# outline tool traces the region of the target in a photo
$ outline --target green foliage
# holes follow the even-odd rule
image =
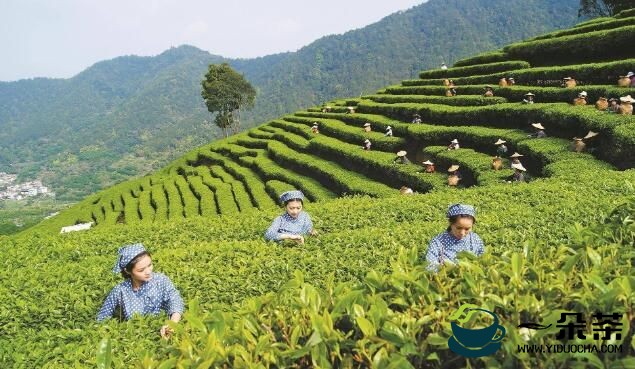
[[[370,102],[362,102],[358,108],[361,112],[368,113],[382,114],[396,119],[406,120],[415,113],[419,113],[423,121],[431,123],[442,122],[446,125],[485,125],[504,128],[513,128],[528,129],[531,122],[541,122],[547,127],[551,127],[547,132],[568,139],[583,134],[591,130],[602,133],[602,137],[597,137],[600,149],[597,153],[599,157],[621,168],[627,168],[635,166],[635,155],[623,149],[632,141],[632,134],[624,130],[615,129],[626,124],[630,126],[635,118],[628,116],[613,115],[595,110],[593,107],[577,107],[566,104],[534,104],[530,105],[514,104],[503,104],[481,107],[458,107],[427,104],[385,104]],[[622,149],[618,151],[613,150],[613,142],[619,142]]]
[[[501,51],[492,51],[490,52],[482,53],[471,57],[460,60],[454,63],[454,67],[464,67],[483,64],[502,62],[509,60],[508,56],[505,52]]]
[[[216,177],[221,179],[225,183],[230,185],[231,191],[232,194],[237,206],[237,211],[249,211],[255,209],[250,196],[247,192],[244,185],[242,181],[237,180],[230,174],[221,166],[217,165],[212,165],[210,168],[211,173]],[[223,195],[224,198],[229,198],[229,195]]]
[[[275,202],[270,198],[264,188],[264,184],[260,181],[258,176],[251,170],[240,165],[218,153],[211,151],[201,154],[204,160],[208,160],[212,163],[223,166],[222,167],[230,174],[244,183],[246,189],[249,194],[252,201],[255,206],[260,209],[264,209],[275,206]]]
[[[139,196],[139,213],[142,221],[147,222],[153,222],[155,215],[155,211],[152,205],[151,200],[151,191],[143,191]]]
[[[620,11],[617,15],[616,13],[615,18],[623,18],[635,16],[635,8],[630,8],[632,9],[627,9]]]
[[[625,75],[626,71],[631,69],[635,59],[627,59],[623,60],[603,63],[595,63],[575,65],[544,67],[516,70],[505,73],[498,73],[487,75],[465,77],[454,79],[454,82],[460,87],[464,85],[487,84],[497,85],[500,78],[513,76],[518,84],[513,87],[521,87],[517,85],[542,86],[560,86],[563,78],[568,76],[576,79],[580,87],[585,87],[585,85],[599,84],[615,86],[620,75]],[[404,86],[433,85],[442,85],[443,81],[438,79],[426,80],[407,80],[402,82]],[[623,89],[619,89],[612,92],[616,95],[622,96],[622,92],[631,93]]]
[[[71,204],[54,200],[49,198],[34,198],[36,199],[18,201],[10,200],[0,200],[0,235],[11,235],[25,230],[39,223],[44,218],[52,215],[56,217],[59,216],[54,214],[71,206]]]
[[[573,29],[581,27],[584,27],[588,25],[609,21],[615,19],[612,17],[598,17],[582,22],[578,23],[572,27]]]
[[[183,205],[181,196],[178,190],[173,181],[165,181],[164,184],[165,191],[167,195],[168,207],[168,215],[169,219],[178,219],[183,217],[184,215]]]
[[[373,148],[383,151],[395,152],[404,146],[405,142],[403,138],[395,137],[388,137],[384,135],[385,130],[377,130],[369,132],[365,132],[362,125],[356,127],[351,125],[348,125],[339,120],[331,119],[309,118],[297,116],[287,116],[283,118],[288,121],[302,123],[310,126],[315,122],[319,122],[320,134],[335,138],[352,144],[358,147],[361,147],[365,139],[369,139],[373,144]],[[314,138],[319,137],[319,135],[312,137]]]
[[[139,199],[133,197],[131,192],[124,192],[122,195],[122,199],[124,203],[124,219],[126,224],[133,224],[138,223],[141,219],[139,213]]]
[[[580,7],[578,11],[578,16],[611,16],[619,13],[621,14],[634,6],[631,0],[580,0]]]
[[[415,367],[439,368],[454,356],[445,345],[450,334],[448,315],[466,300],[497,312],[508,333],[500,351],[486,361],[474,360],[470,368],[513,365],[574,367],[579,359],[572,355],[523,356],[515,350],[524,341],[515,327],[522,318],[547,321],[564,309],[586,313],[597,311],[629,313],[632,305],[632,241],[635,234],[632,223],[624,222],[629,209],[626,200],[635,194],[624,182],[635,181],[635,172],[602,172],[603,181],[597,181],[596,170],[575,173],[577,180],[539,181],[519,186],[504,185],[377,200],[361,197],[335,200],[309,210],[321,235],[298,248],[266,243],[261,239],[263,230],[280,210],[211,219],[203,217],[158,224],[95,229],[85,233],[56,236],[32,234],[1,241],[5,253],[0,270],[3,293],[13,298],[2,300],[0,314],[13,312],[2,329],[0,361],[11,368],[52,367],[95,367],[110,352],[98,344],[106,337],[110,337],[113,367],[193,367],[207,361],[216,366],[258,365],[283,367],[321,362],[340,368],[348,361],[370,367],[374,356],[387,365],[401,359],[398,354],[405,350],[408,363]],[[101,324],[94,323],[94,315],[111,287],[121,280],[109,271],[119,246],[133,239],[144,243],[152,253],[156,271],[168,273],[189,305],[170,342],[159,339],[158,330],[166,319],[165,315]],[[464,255],[458,266],[443,268],[439,274],[429,274],[421,261],[427,242],[448,224],[444,216],[446,206],[460,200],[479,207],[479,220],[475,230],[486,241],[486,254],[478,260]],[[597,356],[602,363],[615,364],[634,355],[625,335],[623,353]],[[530,344],[556,344],[552,335],[536,336]],[[527,216],[528,207],[540,212],[540,216]],[[467,367],[467,362],[456,362],[455,367]],[[439,361],[429,360],[433,352]],[[20,263],[28,256],[30,264]]]
[[[477,74],[489,74],[497,72],[508,71],[516,69],[520,69],[529,68],[530,64],[528,62],[520,60],[514,60],[512,61],[506,61],[491,63],[449,68],[446,70],[438,69],[436,70],[426,71],[419,73],[419,77],[423,79],[426,78],[453,78]]]
[[[583,88],[591,95],[629,93],[632,89],[587,85],[574,89],[528,86],[496,89],[496,104],[484,105],[481,85],[459,86],[457,99],[443,98],[444,86],[390,86],[370,99],[354,98],[329,102],[335,109],[322,114],[320,106],[278,119],[223,141],[194,149],[153,175],[118,185],[94,195],[23,234],[11,238],[1,237],[0,292],[12,298],[0,301],[3,334],[0,338],[0,361],[6,367],[134,367],[153,368],[236,367],[439,368],[448,366],[469,368],[524,367],[627,367],[632,364],[633,269],[635,232],[632,219],[635,195],[635,119],[562,103]],[[135,241],[147,244],[157,269],[170,275],[189,305],[182,323],[172,325],[176,333],[169,341],[159,340],[157,332],[166,315],[95,324],[94,314],[111,287],[120,280],[109,271],[119,245]],[[526,342],[515,327],[520,321],[551,321],[562,310],[589,314],[595,311],[624,313],[623,353],[577,356],[518,354],[517,346]],[[446,348],[451,332],[448,316],[458,305],[470,301],[496,312],[509,331],[500,351],[485,359],[463,361]],[[429,273],[423,260],[428,241],[447,227],[446,207],[459,201],[478,207],[476,230],[487,245],[484,257],[460,256],[458,266],[446,266],[437,274]],[[275,203],[279,194],[295,187],[307,194],[307,208],[319,233],[301,245],[267,243],[261,238],[271,219],[282,211]],[[507,159],[501,172],[490,169],[496,139],[506,139],[509,150],[524,154],[522,162],[536,180],[526,184],[502,183],[511,173]],[[584,135],[590,129],[601,134],[587,143],[588,153],[571,152],[570,137]],[[90,231],[59,235],[59,226],[92,219],[99,224]],[[460,188],[447,188],[445,170],[451,163],[460,165],[464,179]],[[540,121],[546,126],[547,138],[529,139],[530,123]],[[539,96],[536,105],[513,104],[530,89]],[[436,163],[438,174],[424,174],[419,163],[428,158]],[[395,150],[406,149],[412,164],[394,164]],[[553,336],[536,334],[530,343],[555,344]],[[397,188],[404,185],[425,193],[399,197]],[[367,136],[377,142],[371,151],[363,151],[358,142]],[[445,145],[456,137],[462,149],[448,151]],[[396,137],[386,139],[381,133],[391,124]],[[308,127],[319,120],[321,133],[313,134]],[[411,124],[412,114],[419,113],[424,123]],[[361,127],[368,121],[375,131],[366,134]],[[356,113],[344,114],[348,105],[356,105]],[[601,79],[609,72],[595,67]]]
[[[369,177],[379,182],[384,183],[397,190],[402,186],[406,185],[416,191],[427,192],[441,187],[444,180],[437,175],[421,173],[422,167],[415,164],[395,164],[396,152],[389,153],[372,150],[366,151],[357,146],[350,145],[329,137],[320,137],[311,141],[312,151],[339,163],[343,166],[352,171],[365,173]],[[396,190],[392,191],[384,195],[394,194]],[[414,153],[411,153],[410,158],[414,159]]]
[[[271,158],[281,165],[291,168],[298,173],[312,176],[340,195],[364,194],[376,197],[388,196],[395,191],[389,187],[373,181],[358,173],[349,171],[334,162],[322,159],[318,156],[299,153],[291,149],[287,146],[279,142],[272,142],[269,146],[269,153]]]
[[[209,217],[217,214],[218,212],[217,207],[215,201],[214,193],[210,188],[210,187],[204,184],[202,178],[199,176],[188,176],[187,179],[190,184],[191,184],[193,193],[198,199],[200,203],[200,215],[205,217]],[[208,168],[204,167],[200,167],[195,169],[203,171]]]
[[[183,213],[186,218],[194,217],[199,215],[199,201],[197,197],[193,193],[189,183],[183,176],[177,176],[175,183],[179,192],[179,194],[184,205],[183,208]]]
[[[512,44],[505,47],[504,50],[512,59],[526,60],[534,66],[576,63],[584,61],[605,61],[615,59],[625,59],[635,57],[635,52],[632,47],[632,35],[635,30],[635,26],[625,26],[614,29],[598,31],[575,35],[558,37],[543,40],[529,41]]]
[[[455,96],[451,97],[439,96],[411,95],[398,95],[396,96],[384,94],[380,95],[368,95],[363,97],[376,102],[387,103],[398,103],[402,102],[411,103],[427,103],[448,105],[457,106],[477,106],[498,104],[507,102],[506,98],[500,97],[466,96]]]
[[[168,218],[168,214],[169,210],[168,206],[168,202],[163,184],[158,184],[151,187],[151,204],[155,210],[155,214],[154,221],[166,221]]]
[[[596,86],[590,85],[571,88],[530,86],[516,86],[501,88],[493,85],[493,93],[498,96],[502,97],[511,103],[523,101],[526,93],[531,92],[536,95],[533,101],[540,103],[566,102],[570,103],[577,97],[580,92],[585,91],[588,93],[587,99],[589,103],[593,103],[600,97],[619,97],[635,92],[635,88],[622,88],[610,86]],[[405,94],[407,96],[412,96],[408,94],[416,94],[439,93],[444,88],[436,86],[410,86],[406,87],[392,88],[388,91],[397,95]],[[448,100],[456,98],[460,98],[461,94],[477,94],[483,91],[483,85],[470,85],[468,86],[456,87],[457,92],[457,96],[453,97],[439,97]],[[411,99],[406,96],[404,103],[408,102],[419,103],[418,99]],[[398,102],[399,97],[394,96],[392,101]],[[455,105],[453,106],[470,106],[469,105]],[[622,117],[627,120],[630,117]]]
[[[265,182],[265,187],[270,196],[274,198],[279,198],[282,193],[289,191],[295,190],[298,188],[288,183],[277,180],[270,180]]]
[[[308,106],[318,105],[332,99],[369,93],[405,78],[415,78],[420,70],[437,67],[442,60],[449,64],[457,59],[576,23],[577,0],[538,0],[528,7],[526,0],[474,0],[466,4],[429,2],[383,19],[373,25],[341,35],[324,37],[295,52],[272,55],[254,59],[226,59],[187,45],[169,49],[155,57],[126,56],[98,63],[70,79],[48,79],[40,78],[0,84],[0,120],[2,127],[0,138],[0,170],[15,169],[26,179],[40,178],[58,194],[58,200],[75,202],[90,194],[143,174],[153,172],[197,146],[205,144],[222,136],[201,100],[201,82],[209,64],[228,63],[258,90],[258,98],[252,111],[241,112],[241,127],[247,128]],[[448,18],[457,24],[448,28]]]
[[[205,185],[214,192],[218,214],[229,215],[237,214],[239,211],[238,203],[235,201],[233,193],[233,185],[230,184],[218,178],[214,178],[211,174],[217,177],[216,173],[218,173],[219,169],[214,170],[214,168],[221,168],[216,166],[209,168],[205,166],[198,166],[196,169],[196,174],[200,176],[203,183]]]
[[[635,17],[627,17],[629,18],[612,19],[598,23],[598,22],[561,31],[558,31],[535,37],[530,40],[538,40],[551,38],[570,35],[574,35],[583,33],[616,28],[635,24]]]
[[[272,138],[276,140],[280,141],[284,143],[290,147],[296,150],[301,151],[305,150],[309,142],[306,138],[293,133],[289,133],[283,129],[267,125],[262,127],[264,129],[269,129],[273,134]],[[281,121],[277,121],[283,125],[287,122]]]
[[[240,109],[253,107],[256,95],[256,91],[252,85],[240,74],[231,68],[228,63],[217,64],[219,65],[210,64],[205,79],[201,82],[202,88],[201,95],[205,102],[208,111],[213,114],[217,113],[215,119],[216,124],[224,131],[227,137],[227,130],[231,128],[234,133],[237,133],[239,129],[239,123]]]
[[[301,189],[305,195],[312,201],[328,200],[337,197],[334,193],[323,187],[321,183],[309,177],[306,177],[286,168],[280,166],[274,161],[264,155],[260,155],[249,163],[243,163],[251,168],[269,183],[271,181],[284,182],[295,187],[297,189]],[[273,193],[268,191],[270,195]],[[273,198],[279,198],[277,196]]]

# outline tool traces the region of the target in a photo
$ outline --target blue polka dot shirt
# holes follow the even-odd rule
[[[276,217],[271,225],[265,233],[265,239],[269,241],[280,241],[283,234],[304,235],[308,234],[313,228],[313,224],[308,213],[301,211],[297,218],[293,218],[286,211],[283,215]]]
[[[436,272],[441,264],[448,260],[454,263],[457,263],[457,253],[464,251],[468,251],[480,257],[484,252],[484,243],[478,234],[471,232],[461,239],[460,240],[455,237],[448,231],[447,231],[436,236],[430,241],[427,252],[426,259],[428,262],[428,269]]]
[[[163,308],[170,317],[173,313],[183,313],[184,309],[184,303],[178,291],[168,277],[160,273],[153,273],[152,278],[148,281],[143,283],[137,291],[133,291],[131,279],[127,279],[113,288],[107,297],[97,316],[97,321],[101,321],[113,317],[117,306],[120,306],[125,320],[129,319],[135,314],[147,315],[145,314],[158,315]]]

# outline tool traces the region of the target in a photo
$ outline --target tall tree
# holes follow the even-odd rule
[[[578,12],[578,17],[585,16],[591,17],[606,16],[612,16],[623,10],[635,7],[633,0],[580,0],[580,8]]]
[[[209,112],[213,114],[216,113],[215,122],[223,131],[226,138],[230,129],[234,134],[239,131],[240,121],[240,108],[252,108],[255,101],[256,91],[250,83],[240,74],[234,70],[226,63],[220,64],[210,64],[205,79],[201,82],[202,86],[202,96]]]

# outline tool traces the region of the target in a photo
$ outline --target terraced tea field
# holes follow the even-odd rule
[[[595,109],[597,98],[635,96],[635,87],[617,87],[618,78],[635,68],[635,10],[610,18],[602,18],[460,61],[447,70],[422,71],[419,77],[359,98],[336,100],[270,121],[256,128],[194,150],[157,173],[104,190],[18,236],[1,238],[3,253],[0,290],[5,298],[0,304],[0,362],[11,368],[105,366],[140,368],[276,367],[409,368],[634,368],[635,230],[635,117]],[[188,303],[187,313],[170,341],[161,341],[156,333],[166,317],[137,318],[125,323],[96,324],[95,314],[110,288],[120,280],[109,272],[119,245],[141,241],[152,251],[157,270],[169,275]],[[562,311],[620,313],[624,334],[611,343],[623,347],[618,353],[521,353],[518,344],[556,344],[556,336],[540,332],[529,338],[516,327],[524,321],[554,323]],[[487,247],[483,258],[463,257],[459,265],[434,274],[426,270],[423,260],[428,241],[446,228],[445,209],[454,202],[472,203],[479,210],[475,229]],[[497,312],[508,332],[501,349],[492,356],[467,360],[448,350],[449,315],[467,301]],[[320,233],[302,246],[266,243],[262,237],[270,221],[281,212],[276,200],[282,192],[296,188],[307,195],[306,207]],[[527,183],[507,183],[512,171],[506,155],[500,171],[490,169],[498,138],[506,141],[509,153],[518,152],[533,181]],[[572,137],[584,137],[589,131],[597,132],[584,153],[571,151]],[[61,227],[86,222],[95,222],[90,231],[58,235]],[[447,168],[458,164],[463,177],[458,187],[447,185]],[[536,121],[544,125],[547,138],[530,138]],[[588,106],[574,106],[571,101],[586,90]],[[445,79],[455,82],[456,96],[446,97]],[[394,163],[399,150],[406,150],[410,164]],[[575,88],[560,87],[563,76],[577,79]],[[603,343],[589,335],[574,342],[589,345]],[[416,190],[415,196],[399,196],[401,185]],[[436,163],[436,173],[425,173],[424,160]],[[500,78],[515,78],[514,86],[498,86]],[[528,92],[535,94],[535,104],[521,102]],[[484,86],[492,85],[494,97],[483,97]],[[453,138],[460,142],[459,150],[446,150]],[[372,142],[371,150],[361,149],[366,138]],[[393,137],[383,135],[390,125]],[[319,134],[310,129],[317,121]],[[412,123],[416,113],[422,122]]]

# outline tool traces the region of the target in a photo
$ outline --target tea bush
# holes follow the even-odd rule
[[[3,368],[115,367],[120,368],[203,368],[207,367],[470,368],[618,368],[634,366],[635,230],[632,216],[635,203],[635,119],[631,116],[619,116],[567,103],[584,88],[590,97],[635,95],[633,88],[615,88],[615,76],[631,69],[631,51],[610,51],[602,40],[615,36],[618,44],[630,38],[629,11],[617,17],[590,21],[578,27],[460,61],[447,71],[422,72],[423,76],[456,76],[458,96],[446,99],[440,80],[411,80],[365,97],[336,100],[277,119],[227,139],[196,148],[155,173],[102,191],[19,235],[0,238],[0,292],[9,298],[0,300],[0,362]],[[120,245],[142,241],[151,251],[156,270],[169,275],[189,305],[183,319],[168,342],[157,337],[166,315],[97,324],[94,317],[109,290],[121,279],[110,271]],[[518,344],[558,344],[554,336],[541,331],[530,337],[515,328],[523,321],[553,323],[562,311],[622,313],[623,336],[613,342],[624,347],[618,354],[525,354],[517,351]],[[449,352],[447,342],[452,333],[448,315],[468,301],[497,312],[508,332],[501,349],[492,356],[467,360]],[[446,208],[457,201],[477,206],[475,229],[487,247],[484,257],[461,256],[458,266],[444,266],[437,275],[427,271],[424,258],[429,240],[447,228]],[[262,236],[274,217],[283,213],[277,196],[294,187],[306,193],[305,210],[311,214],[318,237],[307,237],[304,245],[265,242]],[[529,183],[503,183],[511,173],[508,161],[499,173],[489,169],[498,138],[506,139],[509,150],[524,154],[522,162],[535,179]],[[510,88],[495,88],[495,98],[482,98],[483,85],[512,72],[519,84]],[[601,134],[587,143],[590,152],[576,153],[569,148],[571,137],[585,135],[589,129]],[[463,186],[448,188],[445,169],[451,164],[460,164],[464,177]],[[89,231],[58,235],[61,226],[91,221],[97,224]],[[569,73],[581,83],[575,90],[548,86]],[[549,138],[529,139],[532,122],[543,122]],[[392,164],[397,150],[406,150],[412,164]],[[517,103],[529,90],[537,94],[536,105]],[[425,158],[437,163],[437,174],[422,173]],[[418,194],[400,197],[398,187],[411,186]],[[445,146],[456,137],[462,149],[449,152]],[[365,137],[374,142],[371,152],[360,149]],[[320,134],[313,134],[309,126],[320,121]],[[361,130],[365,122],[372,124],[373,133]],[[382,136],[390,124],[395,137]],[[423,123],[410,123],[417,112]],[[602,343],[588,338],[578,344]]]

